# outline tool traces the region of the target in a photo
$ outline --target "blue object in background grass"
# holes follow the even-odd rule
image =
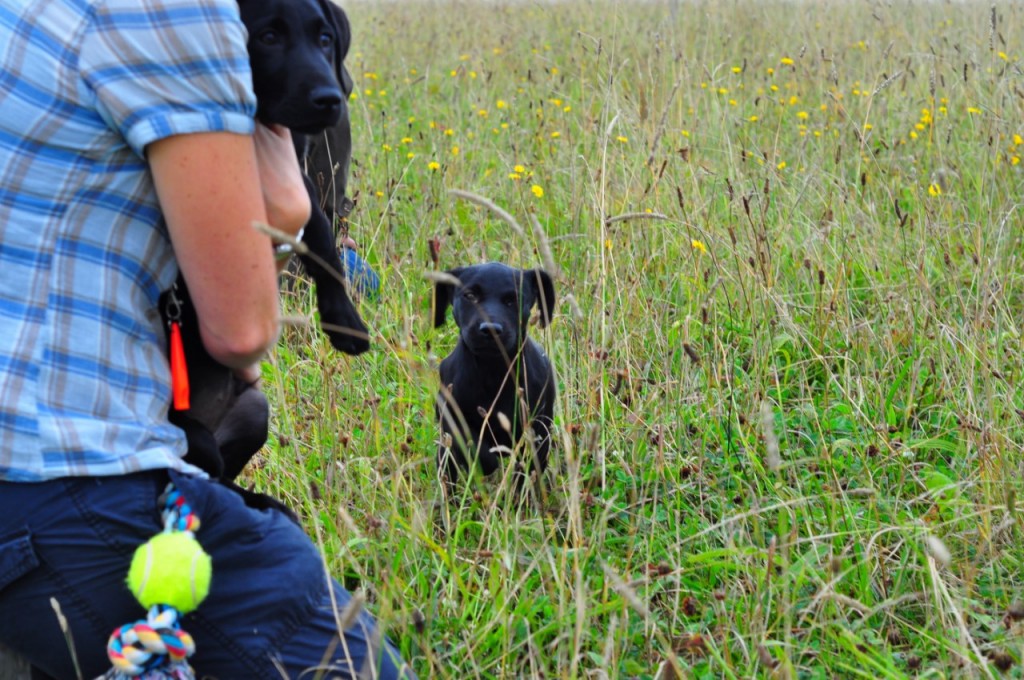
[[[370,267],[368,263],[359,256],[357,252],[349,248],[342,248],[342,256],[348,281],[356,293],[372,300],[377,299],[380,287],[380,280],[378,274]]]

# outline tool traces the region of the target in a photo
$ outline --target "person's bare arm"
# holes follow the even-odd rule
[[[305,187],[290,131],[282,126],[257,124],[254,137],[257,161],[260,173],[268,224],[296,237],[310,219],[309,195]],[[293,214],[296,203],[302,201],[307,207],[300,217]],[[288,258],[276,260],[279,273],[287,266]],[[293,227],[280,225],[298,225]]]
[[[309,204],[289,136],[278,133],[261,139],[259,157],[252,137],[223,132],[176,135],[148,145],[147,156],[176,255],[196,307],[203,344],[213,357],[228,367],[244,370],[258,360],[277,338],[279,319],[277,276],[270,240],[252,227],[253,221],[262,221],[289,233],[297,233],[308,219]]]

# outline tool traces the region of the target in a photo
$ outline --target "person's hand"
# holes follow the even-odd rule
[[[251,364],[234,370],[234,374],[241,380],[251,386],[255,386],[260,380],[262,374],[260,364],[256,363],[257,364]]]
[[[311,209],[310,198],[305,186],[290,132],[287,128],[277,125],[268,126],[257,122],[254,138],[257,161],[266,212],[270,226],[290,234],[297,234],[309,220]]]

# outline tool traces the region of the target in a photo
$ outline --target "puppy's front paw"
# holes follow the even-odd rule
[[[342,328],[324,323],[322,329],[335,349],[349,355],[356,356],[369,350],[370,346],[367,329],[365,327],[357,328],[348,327]]]
[[[370,346],[368,329],[347,297],[343,301],[347,304],[329,305],[321,304],[321,328],[335,349],[353,356],[361,354],[369,350]]]

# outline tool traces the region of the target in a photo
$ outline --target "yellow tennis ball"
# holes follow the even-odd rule
[[[211,558],[189,532],[165,532],[156,535],[138,548],[134,554],[128,574],[127,583],[134,596],[147,610],[155,604],[170,605],[183,614],[195,610],[208,593],[212,572]]]

